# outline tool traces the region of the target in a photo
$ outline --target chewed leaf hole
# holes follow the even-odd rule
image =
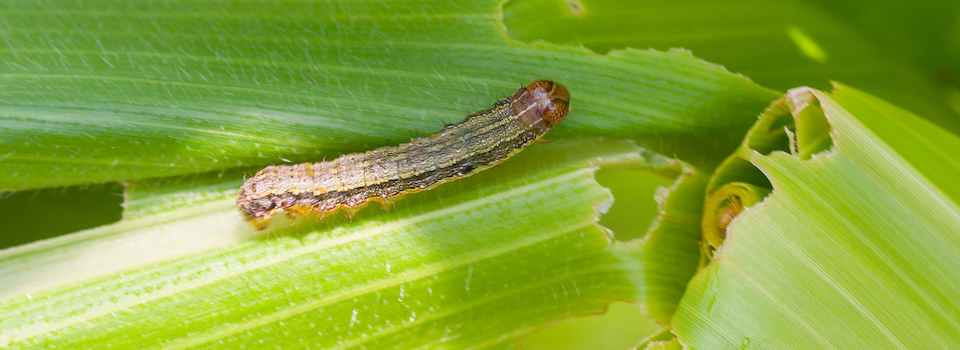
[[[747,134],[744,144],[715,171],[707,187],[701,231],[701,250],[706,257],[712,257],[714,252],[727,240],[727,229],[741,212],[762,201],[773,189],[773,184],[767,176],[749,160],[758,153],[765,156],[775,152],[787,153],[801,160],[809,160],[815,155],[831,151],[835,143],[831,135],[832,128],[819,101],[812,94],[810,88],[798,88],[790,91],[781,99],[771,105]]]
[[[758,122],[758,126],[748,135],[747,143],[747,147],[760,153],[765,155],[775,151],[790,152],[793,139],[792,134],[795,133],[795,125],[792,118],[787,114],[775,118],[763,119]]]
[[[60,188],[48,188],[6,193],[0,196],[0,209],[3,213],[0,217],[4,234],[0,236],[0,249],[6,248],[51,238],[68,233],[108,224],[120,220],[123,185],[118,183],[107,183],[105,184],[75,186]],[[24,220],[27,216],[32,219]]]
[[[823,110],[818,101],[808,105],[804,108],[794,111],[794,117],[796,133],[796,137],[792,153],[805,160],[809,159],[812,155],[829,150],[833,145],[833,141],[830,135],[831,127],[824,114]]]
[[[614,203],[607,213],[600,217],[600,225],[613,230],[615,240],[624,242],[643,237],[658,213],[658,204],[655,199],[656,191],[660,188],[670,187],[674,180],[666,178],[656,173],[632,169],[611,169],[601,168],[596,174],[596,180],[603,186],[609,189],[614,197]]]
[[[830,135],[831,127],[818,101],[805,98],[802,94],[808,90],[796,89],[789,92],[785,100],[777,102],[767,110],[747,136],[746,147],[752,150],[767,155],[774,151],[780,151],[792,154],[804,160],[810,159],[812,155],[829,150],[833,145],[833,141]]]
[[[522,342],[523,348],[528,350],[541,349],[626,349],[633,346],[646,337],[657,332],[661,327],[654,321],[645,317],[637,306],[623,302],[612,302],[606,312],[600,315],[589,315],[567,318],[536,332],[525,338]]]

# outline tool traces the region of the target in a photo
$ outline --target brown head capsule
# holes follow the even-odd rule
[[[519,89],[511,98],[514,111],[519,117],[524,126],[533,131],[547,131],[553,126],[561,122],[568,115],[570,96],[566,88],[559,84],[548,80],[536,80],[523,89]]]

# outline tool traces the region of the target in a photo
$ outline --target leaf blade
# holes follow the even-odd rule
[[[258,341],[283,347],[305,343],[317,346],[427,347],[505,346],[550,321],[568,315],[601,312],[612,299],[639,302],[646,297],[634,277],[643,269],[637,245],[611,245],[609,232],[596,225],[598,211],[609,205],[610,195],[592,177],[597,165],[643,167],[649,154],[629,142],[585,140],[580,142],[560,141],[520,153],[536,161],[512,161],[475,176],[409,197],[390,212],[366,212],[353,221],[341,220],[319,224],[301,223],[281,230],[281,236],[239,241],[234,245],[99,278],[84,278],[80,284],[0,302],[0,322],[4,338],[16,333],[14,346],[42,346],[53,344],[82,346],[195,347],[222,347]],[[239,225],[240,217],[232,208],[224,209]],[[5,265],[17,257],[6,256]],[[653,167],[665,166],[653,159]]]
[[[699,127],[746,130],[752,117],[775,93],[684,53],[630,50],[601,57],[582,48],[510,42],[502,31],[497,0],[462,6],[439,0],[425,3],[316,5],[305,1],[290,2],[288,7],[246,3],[213,7],[189,1],[134,3],[113,0],[90,9],[67,1],[46,3],[16,2],[5,5],[1,27],[8,42],[9,64],[1,69],[0,151],[0,191],[180,175],[291,161],[316,160],[390,144],[431,132],[510,93],[525,81],[541,77],[552,78],[566,85],[574,98],[573,114],[553,132],[558,136],[626,136],[700,133]]]
[[[738,153],[765,173],[775,189],[763,202],[742,212],[729,227],[728,235],[713,261],[693,279],[678,312],[674,329],[683,343],[694,347],[731,348],[740,346],[789,347],[815,340],[821,348],[871,347],[892,348],[940,347],[950,348],[958,345],[960,285],[953,278],[960,270],[960,208],[906,160],[911,154],[899,154],[859,120],[878,121],[877,115],[891,111],[883,108],[872,111],[855,106],[860,114],[854,115],[830,95],[815,90],[797,89],[780,102],[789,109],[771,109],[762,120],[793,116],[816,116],[802,111],[821,108],[832,129],[811,131],[831,134],[834,147],[805,161],[798,156],[805,151],[794,146],[787,153],[781,150]],[[846,102],[873,98],[848,89]],[[816,125],[800,119],[796,121],[797,132],[803,134],[803,125]],[[754,132],[764,133],[768,124],[759,123]],[[914,119],[901,110],[892,111],[909,120]]]

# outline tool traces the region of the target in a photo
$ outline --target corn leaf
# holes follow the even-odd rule
[[[291,1],[280,6],[271,2],[208,3],[181,0],[148,2],[105,1],[92,8],[72,1],[10,2],[1,5],[5,65],[0,68],[0,191],[130,180],[197,173],[291,161],[315,160],[397,143],[415,136],[432,133],[444,124],[459,121],[469,112],[485,108],[531,79],[552,78],[570,88],[575,111],[554,136],[597,135],[626,137],[702,134],[704,129],[739,132],[748,128],[754,115],[777,94],[682,51],[659,52],[628,49],[601,56],[586,49],[548,44],[524,44],[510,40],[503,30],[497,1],[379,3]]]
[[[882,0],[867,2],[842,1],[744,0],[729,1],[709,0],[681,3],[641,0],[512,0],[504,5],[504,21],[511,37],[528,42],[539,40],[568,45],[581,45],[599,53],[631,47],[663,50],[679,46],[688,49],[701,58],[723,65],[732,71],[741,73],[764,86],[784,90],[799,86],[829,89],[831,81],[841,81],[904,107],[955,133],[960,133],[960,110],[947,92],[956,90],[956,80],[948,77],[958,75],[956,55],[945,54],[947,32],[956,31],[957,4],[940,1],[917,1],[909,3]],[[951,89],[944,86],[943,81],[954,84]]]
[[[714,260],[692,280],[674,318],[674,329],[682,343],[692,348],[720,349],[749,347],[790,348],[801,345],[819,348],[955,348],[960,346],[960,230],[960,208],[956,190],[960,185],[956,175],[960,157],[944,150],[960,145],[959,139],[924,120],[865,93],[840,85],[832,95],[807,88],[793,90],[764,114],[734,158],[729,159],[716,175],[732,180],[747,161],[765,173],[774,191],[761,202],[743,211],[729,224],[724,242],[714,253]],[[778,138],[783,142],[761,142]]]
[[[194,248],[201,252],[164,262],[144,265],[143,253],[150,250],[171,251],[184,255],[182,244],[210,244],[211,237],[198,243],[189,237],[206,235],[215,228],[234,233],[244,225],[229,198],[177,209],[3,252],[0,259],[5,275],[31,278],[32,274],[16,274],[15,266],[31,265],[30,271],[54,270],[61,274],[52,279],[60,282],[78,280],[77,284],[9,299],[0,304],[0,335],[12,348],[49,346],[166,348],[237,347],[255,342],[258,346],[339,348],[498,347],[513,345],[522,336],[564,316],[602,311],[612,299],[645,304],[649,294],[660,295],[660,279],[676,279],[682,286],[689,277],[655,272],[653,278],[645,278],[645,252],[641,243],[612,243],[610,232],[597,225],[598,213],[608,209],[613,197],[592,178],[599,165],[671,172],[677,164],[636,147],[632,142],[587,140],[542,145],[517,156],[518,160],[458,182],[411,197],[389,212],[373,209],[353,220],[342,219],[318,223],[310,217],[271,232],[275,235],[251,240],[221,235],[220,249]],[[696,254],[695,235],[685,237],[686,249]],[[122,271],[94,279],[89,271],[112,271]],[[176,236],[161,240],[150,230]],[[683,288],[672,291],[672,299],[679,300]],[[99,253],[73,257],[62,252]],[[203,206],[220,209],[196,211]]]

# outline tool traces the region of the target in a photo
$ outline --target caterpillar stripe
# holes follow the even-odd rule
[[[427,190],[446,182],[465,177],[500,163],[538,139],[567,116],[570,97],[566,87],[548,80],[536,80],[526,87],[519,89],[509,97],[498,101],[489,109],[473,113],[460,123],[446,126],[437,134],[412,139],[409,143],[381,148],[363,153],[347,154],[331,161],[290,165],[268,166],[246,181],[240,188],[237,200],[238,207],[248,220],[261,229],[278,213],[285,213],[292,216],[316,214],[325,215],[343,209],[349,215],[372,201],[388,205],[406,194]]]

